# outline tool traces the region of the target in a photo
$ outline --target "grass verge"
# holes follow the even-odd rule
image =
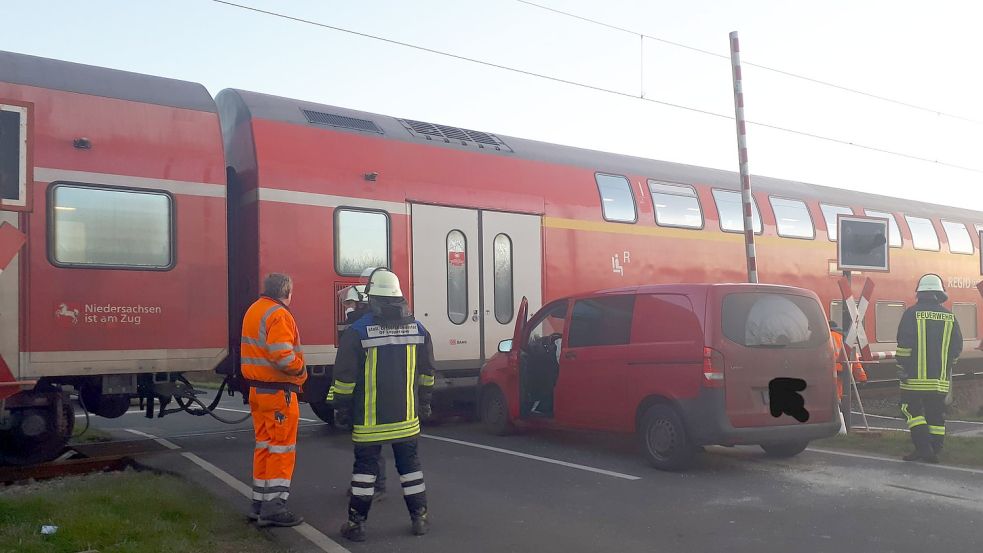
[[[206,493],[175,477],[130,470],[122,473],[103,473],[0,489],[0,551],[24,553],[71,553],[94,550],[103,553],[148,552],[188,553],[207,551],[211,553],[271,553],[284,551],[259,531],[249,526],[243,514],[227,509]],[[41,535],[41,525],[58,525],[57,533],[49,536]]]
[[[823,448],[845,450],[899,457],[913,450],[913,446],[908,432],[898,431],[884,431],[883,433],[868,435],[854,434],[829,438],[812,442],[812,446]],[[943,464],[959,465],[983,468],[983,438],[948,436],[945,441],[945,447],[939,458]]]

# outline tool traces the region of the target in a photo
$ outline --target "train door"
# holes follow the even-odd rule
[[[433,338],[435,360],[439,369],[475,369],[497,351],[498,342],[512,335],[514,317],[523,295],[529,299],[530,309],[537,309],[541,302],[542,277],[541,222],[538,216],[416,204],[412,208],[413,286],[414,313],[430,332]]]

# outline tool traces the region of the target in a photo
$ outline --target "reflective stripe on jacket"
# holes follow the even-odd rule
[[[354,323],[342,336],[334,371],[335,379],[330,391],[336,405],[351,406],[354,443],[374,443],[398,441],[412,438],[421,432],[417,398],[427,402],[434,383],[430,337],[425,328],[418,321],[394,327],[384,327],[375,323],[374,315],[367,314]]]
[[[934,302],[921,301],[905,311],[898,328],[896,360],[908,377],[901,382],[901,389],[915,391],[930,391],[946,393],[950,390],[950,370],[962,351],[963,340],[959,325],[954,316],[948,309]]]
[[[289,310],[282,303],[264,296],[251,305],[244,316],[242,330],[240,349],[242,374],[246,379],[265,382],[285,382],[297,385],[303,384],[307,377],[302,349],[296,324]]]

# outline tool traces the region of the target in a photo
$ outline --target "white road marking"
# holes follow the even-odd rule
[[[905,419],[898,417],[877,415],[871,414],[867,414],[866,417],[887,419],[899,421],[904,421]],[[974,421],[952,420],[950,419],[945,422],[951,422],[956,423],[978,425],[983,425],[983,422],[978,421]],[[851,412],[855,415],[861,415],[861,413],[857,412]]]
[[[461,445],[507,454],[519,457],[563,466],[623,479],[628,480],[640,480],[640,477],[616,472],[554,459],[529,454],[511,450],[439,436],[427,434],[421,434],[421,437]]]
[[[145,437],[153,440],[167,448],[173,450],[181,449],[181,447],[168,440],[161,438],[139,431],[128,428],[124,430],[133,434]]]
[[[809,447],[807,451],[831,455],[855,458],[900,464],[911,464],[911,463],[900,459],[856,453],[852,453]],[[931,464],[917,463],[919,467],[924,467],[933,469],[954,471],[980,475],[983,475],[983,470],[963,467],[959,467],[939,464]]]
[[[215,410],[219,410],[232,412],[243,413],[252,413],[248,410],[220,407],[216,407]],[[300,417],[299,420],[305,422],[318,422],[317,420]]]
[[[182,452],[181,455],[208,472],[247,498],[252,499],[252,488],[218,467],[191,452]],[[306,522],[292,528],[323,551],[329,553],[350,553],[349,551]],[[171,449],[181,449],[180,447],[167,440],[142,432],[130,429],[124,430],[154,440]]]

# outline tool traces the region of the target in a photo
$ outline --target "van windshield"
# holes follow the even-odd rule
[[[829,340],[829,333],[826,320],[818,304],[810,298],[788,294],[764,293],[733,293],[724,297],[722,313],[722,333],[731,341],[748,347],[805,348],[818,346]]]

